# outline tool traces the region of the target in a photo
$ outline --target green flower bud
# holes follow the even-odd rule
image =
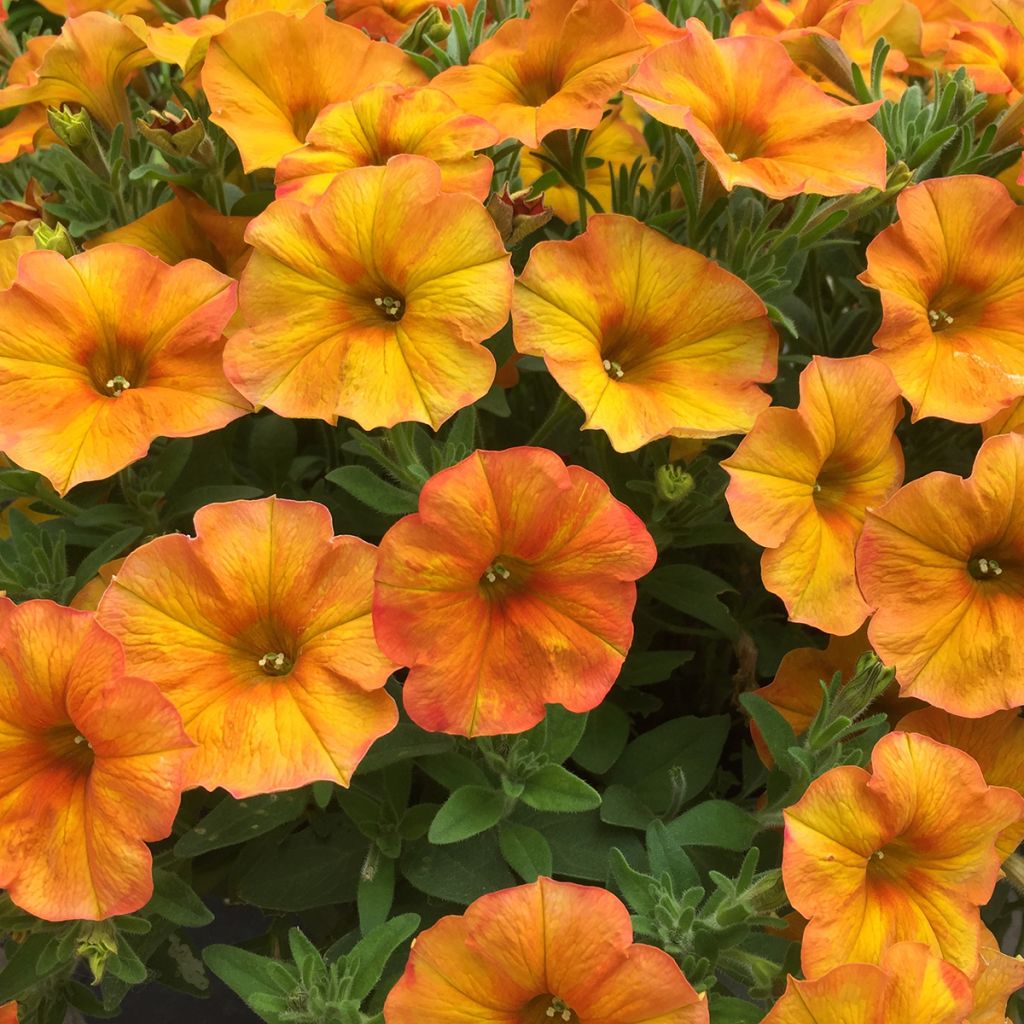
[[[655,474],[655,484],[656,492],[660,500],[667,503],[676,504],[685,500],[694,488],[694,478],[681,467],[667,464],[659,467]]]
[[[39,223],[32,232],[37,248],[57,252],[67,258],[75,255],[76,249],[75,244],[64,225],[58,223],[55,227],[51,227],[44,223]]]
[[[94,132],[92,122],[89,114],[85,109],[74,111],[64,104],[60,109],[50,107],[47,112],[47,116],[50,127],[60,140],[71,149],[79,149],[87,146],[94,141]]]

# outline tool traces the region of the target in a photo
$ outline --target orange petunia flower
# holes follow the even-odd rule
[[[47,145],[55,138],[48,125],[46,103],[32,102],[23,106],[9,123],[0,127],[0,164],[9,162],[20,155],[30,153]],[[12,61],[6,75],[7,91],[17,87],[27,87],[38,83],[38,71],[45,54],[57,41],[57,36],[49,35],[33,37],[27,41],[25,51]]]
[[[61,494],[81,481],[106,478],[145,454],[157,436],[186,437],[214,430],[247,413],[251,407],[228,383],[222,369],[223,330],[235,308],[234,282],[195,259],[172,268],[140,249],[109,244],[66,260],[56,252],[40,251],[22,255],[14,284],[0,295],[0,446],[16,463],[45,475]]]
[[[429,730],[472,736],[522,732],[542,720],[546,703],[559,703],[578,713],[597,706],[614,682],[633,637],[632,612],[636,598],[635,580],[652,569],[657,551],[640,518],[614,498],[602,480],[581,467],[566,467],[552,451],[523,447],[501,452],[479,452],[428,480],[421,493],[418,512],[397,522],[382,539],[374,600],[374,627],[383,651],[410,670],[402,696],[412,720]]]
[[[707,996],[695,992],[672,957],[656,947],[635,943],[628,910],[614,894],[602,888],[563,883],[542,876],[534,883],[487,894],[470,905],[462,916],[446,916],[416,938],[404,973],[389,994],[383,1010],[386,1024],[462,1024],[469,1021],[515,1024],[552,1021],[558,1024],[708,1024]]]
[[[1017,432],[1024,433],[1024,396],[1005,407],[993,417],[982,424],[982,435],[984,439],[1006,433]]]
[[[133,222],[95,237],[84,243],[86,249],[114,243],[138,246],[172,266],[190,259],[200,259],[229,276],[238,278],[252,250],[244,240],[244,233],[252,217],[223,215],[193,193],[178,186],[172,186],[173,197]]]
[[[497,142],[498,132],[482,119],[464,113],[443,93],[435,89],[383,85],[364,91],[350,101],[326,107],[306,135],[306,145],[283,158],[276,169],[277,198],[289,197],[309,201],[324,193],[336,174],[356,167],[385,165],[390,157],[409,152],[431,159],[440,167],[442,192],[466,192],[482,200],[489,194],[494,165],[489,158],[474,153]]]
[[[929,707],[913,711],[900,720],[898,727],[902,731],[922,734],[964,751],[977,762],[988,785],[1012,788],[1024,795],[1024,721],[1016,710],[999,711],[982,718],[972,719],[960,718],[938,708]],[[1015,850],[1024,838],[1024,822],[1018,822],[1003,833],[997,846],[1003,859]]]
[[[191,746],[176,711],[151,682],[125,674],[121,645],[95,623],[94,616],[45,601],[31,601],[16,607],[4,598],[0,605],[0,882],[16,905],[44,920],[101,919],[138,910],[152,895],[151,858],[145,843],[168,836],[179,804],[184,763]]]
[[[745,283],[697,252],[678,245],[634,219],[616,214],[591,217],[586,232],[570,241],[548,241],[535,246],[516,287],[513,309],[514,341],[519,352],[542,357],[558,383],[587,413],[585,428],[605,430],[615,450],[630,451],[664,436],[713,437],[747,430],[770,399],[756,384],[774,379],[778,342],[762,301]]]
[[[618,0],[620,5],[628,10],[634,26],[647,43],[653,48],[682,37],[686,30],[676,25],[652,4],[643,0]]]
[[[880,966],[864,963],[842,964],[815,980],[800,980],[790,977],[784,994],[761,1024],[926,1024],[963,1024],[973,1002],[970,982],[963,972],[933,955],[927,946],[917,942],[899,942],[883,952]]]
[[[867,603],[875,610],[868,632],[872,645],[884,662],[894,666],[903,692],[963,717],[979,717],[1024,704],[1024,650],[1018,640],[1024,625],[1024,434],[1007,434],[991,438],[982,445],[969,480],[937,471],[906,485],[884,505],[869,512],[857,552],[857,575]]]
[[[975,174],[929,180],[905,190],[896,201],[899,221],[879,234],[867,248],[867,269],[858,279],[881,294],[883,320],[873,342],[914,409],[914,419],[932,416],[973,424],[991,417],[1021,394],[1024,384],[1024,214],[999,182]]]
[[[186,730],[198,745],[185,776],[188,786],[222,787],[239,797],[290,789],[321,779],[346,785],[369,746],[397,723],[396,705],[382,688],[393,667],[375,643],[370,616],[376,548],[354,537],[334,537],[329,510],[316,503],[270,498],[205,506],[195,514],[195,539],[180,535],[159,536],[130,554],[101,599],[97,619],[124,642],[128,666],[152,679],[181,712]]]
[[[486,394],[494,378],[494,358],[481,344],[507,322],[513,281],[508,254],[484,206],[468,195],[442,193],[439,167],[424,157],[405,155],[392,158],[386,166],[357,168],[340,175],[312,206],[288,199],[277,200],[251,224],[246,238],[256,249],[241,279],[240,308],[249,328],[232,336],[225,351],[226,373],[244,395],[284,416],[334,419],[345,415],[367,429],[413,420],[437,427],[454,413]],[[427,249],[409,244],[415,238],[431,240]]]
[[[791,650],[781,660],[774,680],[770,684],[751,691],[773,706],[790,725],[797,737],[806,732],[821,707],[823,698],[822,682],[830,683],[836,672],[840,672],[844,685],[852,678],[856,664],[860,657],[871,650],[865,626],[849,636],[831,636],[825,649],[806,647]],[[871,713],[885,712],[893,722],[920,706],[920,702],[900,697],[898,687],[895,683],[871,705]],[[768,767],[772,762],[771,755],[756,724],[751,722],[752,739],[759,756]],[[906,731],[918,731],[907,727]]]
[[[734,454],[722,464],[731,477],[726,496],[734,521],[752,540],[766,548],[762,558],[762,577],[765,587],[782,598],[790,618],[842,636],[856,631],[870,611],[857,585],[854,556],[866,509],[887,499],[902,483],[904,468],[902,449],[893,432],[905,413],[889,370],[871,355],[844,359],[815,358],[800,375],[800,403],[797,409],[772,408],[763,412]],[[873,410],[866,420],[864,409]]]
[[[530,17],[507,20],[495,34],[472,51],[469,65],[448,68],[434,79],[431,84],[449,94],[463,109],[486,119],[500,131],[502,140],[514,138],[533,148],[549,133],[561,129],[596,128],[608,101],[620,90],[648,45],[634,26],[629,14],[613,0],[532,0]]]
[[[1016,102],[1024,91],[1024,36],[1013,26],[986,23],[956,24],[953,36],[945,53],[944,63],[946,68],[953,70],[962,66],[966,67],[978,91],[1005,98],[1007,104]]]
[[[202,70],[201,81],[211,108],[211,120],[220,126],[238,146],[246,173],[262,167],[274,167],[285,154],[301,146],[321,111],[330,104],[345,101],[372,85],[388,82],[405,85],[425,84],[427,76],[404,51],[387,43],[372,41],[360,31],[329,18],[320,4],[300,18],[272,11],[238,19],[212,40]]]
[[[642,133],[643,115],[632,101],[614,105],[586,141],[584,149],[586,188],[601,205],[603,211],[612,211],[612,175],[618,176],[622,168],[630,170],[638,157],[643,158],[645,166],[637,181],[649,189],[653,187],[652,156]],[[579,195],[573,187],[562,181],[543,190],[544,203],[565,223],[574,223],[580,216]],[[520,154],[519,172],[524,187],[531,186],[551,168],[539,155],[523,149]],[[556,148],[557,135],[548,138],[545,149]]]
[[[90,12],[104,12],[117,16],[143,14],[147,16],[156,15],[156,10],[149,0],[39,0],[41,6],[53,13],[66,18],[74,18]]]
[[[1007,1018],[1007,1004],[1010,997],[1024,988],[1024,959],[1020,956],[1009,956],[1002,953],[996,940],[986,928],[983,936],[979,971],[972,980],[973,996],[973,1010],[964,1020],[963,1024],[1010,1024]]]
[[[338,20],[368,34],[374,38],[382,38],[395,44],[419,16],[432,6],[446,15],[451,7],[458,6],[460,0],[375,0],[335,0],[334,11]],[[472,14],[476,0],[466,0],[463,4],[467,14]]]
[[[1008,788],[988,787],[977,764],[967,754],[921,735],[895,732],[883,737],[873,749],[870,773],[855,766],[835,767],[811,783],[802,799],[786,810],[782,877],[792,906],[808,919],[801,950],[803,972],[811,979],[847,962],[879,963],[885,949],[901,941],[924,942],[932,952],[969,974],[977,970],[982,927],[978,908],[990,898],[1000,872],[996,841],[1002,830],[1024,819],[1024,797]]]
[[[0,91],[0,110],[35,104],[58,106],[65,103],[81,105],[108,130],[130,118],[126,85],[140,68],[153,62],[154,58],[135,34],[110,15],[98,12],[91,12],[66,20],[55,42],[46,47],[36,68],[26,76],[27,81],[14,81]]]
[[[879,104],[849,106],[826,94],[797,68],[780,42],[758,36],[742,36],[715,40],[698,18],[688,20],[686,36],[647,55],[625,90],[658,121],[688,131],[728,191],[737,186],[750,186],[777,200],[804,193],[837,196],[886,186],[885,140],[867,121],[877,110]]]

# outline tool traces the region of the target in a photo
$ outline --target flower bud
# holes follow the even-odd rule
[[[50,128],[65,145],[72,149],[81,149],[93,142],[95,137],[91,118],[88,112],[84,109],[73,111],[66,105],[62,105],[59,109],[50,107],[47,111],[47,117]]]
[[[540,228],[553,218],[553,210],[544,205],[543,193],[533,198],[528,198],[530,190],[526,189],[510,194],[507,183],[501,192],[492,194],[485,206],[497,226],[507,249],[511,250],[527,236]]]
[[[213,160],[213,149],[202,121],[195,121],[187,111],[179,116],[167,111],[150,110],[147,115],[148,120],[137,119],[136,124],[141,135],[165,155],[178,158],[191,158],[208,165]]]
[[[396,43],[400,48],[413,52],[421,52],[426,42],[435,42],[439,43],[449,35],[450,27],[438,7],[431,6],[421,13],[412,24],[405,31]]]
[[[42,187],[36,179],[30,177],[25,187],[23,200],[0,200],[0,240],[15,237],[31,235],[40,223],[55,224],[55,218],[44,209],[45,203],[60,201],[58,193],[44,193]]]
[[[665,464],[659,467],[655,474],[655,486],[658,497],[664,502],[674,504],[681,502],[691,493],[694,487],[694,478],[682,468],[678,466]]]
[[[60,224],[52,227],[44,223],[39,223],[32,232],[37,248],[58,252],[66,258],[73,256],[76,251],[75,244],[64,225]]]
[[[104,920],[91,925],[83,932],[75,949],[76,956],[85,958],[92,974],[94,984],[99,984],[104,976],[106,961],[118,952],[116,933],[112,924]]]

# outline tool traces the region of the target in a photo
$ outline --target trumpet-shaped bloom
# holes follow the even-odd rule
[[[993,417],[982,424],[982,434],[985,439],[1001,434],[1015,432],[1024,432],[1024,398],[1020,398],[1002,410]]]
[[[1012,957],[1002,953],[995,938],[986,930],[982,940],[979,971],[972,980],[973,996],[973,1009],[963,1024],[1010,1024],[1007,1017],[1007,1002],[1012,995],[1024,988],[1024,958],[1018,956]]]
[[[628,911],[616,896],[604,889],[554,881],[543,876],[533,883],[485,895],[471,904],[462,916],[447,916],[416,938],[405,972],[390,993],[384,1007],[385,1024],[462,1024],[469,1021],[486,1021],[490,1024],[519,1024],[553,1021],[557,1024],[708,1024],[707,998],[695,992],[675,962],[659,948],[635,943]]]
[[[973,424],[994,416],[1024,390],[1024,213],[998,181],[974,174],[927,181],[903,191],[897,201],[898,222],[878,235],[867,248],[867,269],[859,279],[880,293],[884,318],[873,342],[913,408],[915,419],[932,416]]]
[[[463,113],[445,94],[435,89],[384,85],[366,90],[353,100],[328,107],[321,113],[307,134],[305,146],[288,155],[276,167],[277,198],[290,197],[308,201],[322,195],[337,173],[357,167],[385,165],[390,157],[405,153],[418,154],[434,161],[440,167],[442,192],[466,192],[483,201],[489,193],[493,168],[491,160],[474,152],[492,145],[498,138],[496,130],[480,118]]]
[[[235,309],[235,282],[194,259],[172,268],[140,249],[109,244],[67,259],[52,251],[29,252],[21,258],[13,286],[0,293],[0,446],[16,463],[45,475],[62,494],[80,481],[106,478],[145,454],[157,436],[192,437],[227,424],[252,408],[227,382],[221,364],[224,328]]]
[[[529,19],[510,19],[472,52],[469,65],[450,67],[433,80],[432,85],[448,93],[462,109],[485,118],[500,131],[502,139],[514,138],[533,148],[549,133],[561,129],[596,128],[608,101],[620,90],[648,45],[636,29],[628,13],[613,0],[533,0]]]
[[[374,627],[383,651],[410,669],[402,697],[412,719],[426,729],[470,736],[522,732],[541,720],[547,703],[559,703],[578,713],[597,706],[612,685],[632,640],[632,612],[636,598],[635,580],[652,569],[657,551],[640,518],[614,498],[602,480],[580,467],[568,467],[553,453],[539,448],[518,448],[500,452],[479,452],[428,480],[420,494],[419,511],[395,523],[381,542],[374,601]]]
[[[612,209],[612,174],[617,178],[623,168],[629,170],[639,156],[646,164],[637,182],[648,188],[653,188],[652,157],[642,133],[643,116],[631,100],[613,107],[587,139],[584,149],[586,188],[606,212]],[[575,188],[562,181],[543,190],[544,203],[565,223],[574,223],[580,217],[579,194]],[[519,172],[524,186],[530,186],[551,169],[542,157],[524,149],[520,154]],[[549,138],[547,149],[555,144]]]
[[[779,41],[754,35],[715,40],[699,20],[689,19],[685,38],[652,51],[644,60],[625,90],[657,120],[688,131],[728,191],[737,186],[749,186],[777,199],[808,193],[830,196],[857,193],[869,187],[883,188],[886,181],[885,144],[880,134],[867,123],[879,104],[849,106],[828,95],[799,71]]]
[[[20,108],[11,122],[0,127],[0,163],[6,163],[25,153],[31,153],[55,138],[48,125],[46,104],[42,102],[30,102]],[[35,36],[28,40],[24,52],[12,61],[6,75],[7,88],[3,93],[10,93],[15,88],[32,86],[38,82],[38,71],[46,52],[57,42],[58,36]]]
[[[886,500],[901,485],[904,469],[902,449],[893,432],[905,413],[894,381],[885,366],[872,356],[843,359],[815,358],[800,376],[800,403],[797,409],[772,408],[764,411],[732,457],[722,463],[731,478],[726,495],[735,522],[749,537],[766,548],[761,562],[764,587],[783,598],[790,618],[842,636],[854,632],[863,622],[869,610],[856,582],[855,551],[867,508]]]
[[[881,660],[894,667],[903,692],[963,717],[979,717],[1024,704],[1024,649],[1019,642],[1024,619],[1024,434],[1005,434],[984,442],[969,480],[937,471],[906,485],[884,505],[869,512],[857,552],[858,577],[864,596],[874,611],[868,635]]]
[[[376,548],[354,537],[334,537],[329,511],[320,504],[270,498],[205,506],[195,516],[196,538],[174,535],[159,537],[130,554],[99,602],[98,620],[123,641],[128,665],[150,677],[180,711],[187,732],[199,744],[188,766],[188,785],[225,788],[237,797],[290,789],[321,779],[345,785],[371,743],[393,727],[398,718],[394,703],[382,688],[393,666],[378,650],[370,620]]]
[[[432,3],[427,0],[335,0],[335,15],[339,21],[365,32],[372,37],[385,39],[395,44],[419,15],[432,6],[446,14],[450,8],[458,4],[453,0],[438,0]],[[464,5],[467,14],[472,14],[476,0],[468,0]]]
[[[965,66],[979,92],[1005,97],[1007,103],[1017,102],[1024,90],[1024,38],[1016,28],[1006,24],[958,24],[945,54],[945,66],[952,69]]]
[[[65,103],[78,104],[85,108],[108,130],[130,118],[126,85],[137,71],[154,60],[139,38],[116,18],[104,13],[90,12],[65,21],[58,39],[46,48],[35,71],[28,76],[28,81],[15,82],[0,90],[0,110],[32,104],[59,106]]]
[[[4,598],[0,611],[0,882],[16,905],[45,920],[98,919],[139,910],[152,895],[151,858],[145,843],[169,835],[181,793],[183,764],[191,745],[175,710],[150,681],[126,675],[120,643],[95,623],[94,616],[45,601],[31,601],[16,607]]]
[[[1000,711],[986,717],[974,719],[960,718],[938,708],[922,708],[908,714],[900,720],[898,727],[902,731],[919,733],[964,751],[977,762],[988,785],[1012,788],[1024,795],[1024,721],[1016,710]],[[1024,838],[1024,821],[1012,826],[1000,837],[998,848],[1003,859],[1015,850]]]
[[[933,955],[927,946],[916,942],[899,942],[885,951],[880,966],[864,963],[843,964],[814,980],[788,979],[786,990],[762,1024],[926,1024],[963,1024],[973,1002],[970,982],[963,972]]]
[[[442,193],[439,167],[421,156],[394,156],[385,167],[357,168],[338,176],[327,192],[311,205],[288,199],[277,200],[251,224],[246,238],[256,249],[241,279],[240,309],[249,328],[232,336],[225,353],[226,372],[243,394],[285,416],[319,418],[333,422],[338,415],[353,419],[366,429],[412,420],[436,426],[486,393],[494,379],[494,358],[481,343],[507,323],[512,287],[510,260],[493,223],[480,203],[468,195]],[[410,239],[430,239],[427,247],[410,244]]]
[[[211,120],[222,127],[239,148],[246,173],[261,167],[274,167],[285,154],[301,146],[321,111],[330,104],[346,101],[370,86],[385,82],[415,86],[426,82],[426,75],[402,50],[388,43],[375,42],[356,29],[328,18],[322,5],[317,5],[301,18],[272,11],[245,17],[232,23],[211,41],[202,70],[202,85],[211,106]]]
[[[513,316],[515,346],[521,353],[543,357],[557,383],[587,412],[586,428],[604,430],[617,451],[629,451],[664,436],[713,437],[747,430],[769,400],[756,383],[773,380],[776,370],[777,339],[760,298],[743,282],[700,254],[678,245],[634,219],[617,215],[593,216],[585,233],[570,241],[543,242],[535,246],[516,287]]]
[[[244,240],[244,234],[251,217],[223,215],[189,190],[172,185],[173,197],[135,221],[95,237],[84,244],[87,249],[106,244],[120,243],[139,247],[171,265],[176,265],[189,259],[200,259],[222,272],[237,278],[248,259],[251,250]]]
[[[809,921],[802,940],[802,967],[811,979],[847,962],[879,963],[885,950],[899,941],[924,942],[931,952],[971,975],[978,967],[982,927],[978,908],[988,901],[1000,872],[996,841],[1002,831],[1024,819],[1024,797],[1008,788],[988,787],[977,764],[963,752],[921,735],[895,732],[878,741],[872,753],[871,772],[850,765],[832,769],[811,783],[802,799],[785,811],[783,878],[791,904]]]

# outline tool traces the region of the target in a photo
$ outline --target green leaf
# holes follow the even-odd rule
[[[386,922],[361,939],[346,957],[347,964],[352,968],[351,979],[351,994],[357,1000],[363,1000],[376,986],[380,980],[388,961],[396,950],[416,932],[421,922],[419,915],[410,913],[399,916]]]
[[[722,800],[711,800],[697,805],[684,813],[666,826],[666,833],[669,838],[683,847],[694,846],[712,846],[734,851],[746,851],[751,846],[753,839],[761,830],[761,825],[755,817],[735,804]]]
[[[238,844],[298,818],[306,808],[309,794],[306,788],[240,800],[227,797],[191,830],[183,835],[174,848],[175,857],[192,858],[216,849]]]
[[[254,996],[270,994],[286,997],[298,987],[298,974],[293,966],[228,945],[218,945],[207,946],[203,951],[203,959],[210,971],[228,986],[268,1024],[278,1024],[280,1018],[276,1015],[264,1015],[255,1010],[252,1001]]]
[[[365,935],[385,922],[393,904],[395,887],[395,860],[380,856],[377,861],[371,875],[365,869],[360,874],[357,891],[357,907],[361,932]]]
[[[655,813],[642,802],[634,791],[624,786],[612,784],[603,792],[600,813],[601,819],[606,823],[623,827],[645,830],[655,817]]]
[[[595,789],[560,765],[549,764],[527,778],[521,798],[523,802],[537,810],[552,812],[580,812],[597,808],[601,803],[601,796]]]
[[[690,858],[670,836],[664,823],[660,821],[653,821],[647,830],[646,844],[651,871],[657,876],[667,873],[673,881],[675,891],[680,893],[700,884],[700,877]]]
[[[656,900],[655,890],[657,886],[657,880],[649,875],[636,871],[626,860],[619,849],[614,849],[611,856],[611,868],[612,874],[626,902],[635,913],[650,917],[654,911]]]
[[[375,742],[361,762],[356,773],[359,778],[399,762],[448,751],[452,749],[454,742],[451,736],[426,732],[409,722],[400,722],[392,731]]]
[[[583,735],[587,725],[588,715],[571,712],[559,705],[549,705],[545,719],[546,734],[543,749],[552,763],[561,764],[573,754]]]
[[[550,846],[541,832],[527,826],[509,822],[500,825],[499,833],[499,845],[502,855],[513,870],[527,883],[533,882],[540,876],[551,876],[553,872],[553,857]]]
[[[378,477],[367,467],[359,465],[352,465],[338,468],[326,474],[326,479],[342,488],[359,501],[378,512],[394,516],[404,515],[416,511],[418,507],[418,500],[417,496]]]
[[[596,811],[577,814],[555,815],[519,810],[517,814],[517,823],[527,824],[541,832],[547,840],[552,850],[554,873],[578,880],[604,883],[608,876],[610,855],[613,849],[619,849],[630,863],[637,867],[645,864],[646,856],[643,846],[633,831],[604,824]]]
[[[666,681],[678,667],[692,660],[693,651],[652,651],[632,653],[628,656],[618,680],[618,685],[640,687]]]
[[[419,759],[419,767],[431,778],[450,791],[454,791],[464,786],[471,786],[489,789],[489,780],[487,775],[478,763],[465,755],[453,750],[442,754],[425,756]]]
[[[765,1013],[752,1003],[736,998],[712,994],[709,1002],[711,1018],[716,1024],[760,1024]]]
[[[504,863],[500,853],[496,832],[488,831],[463,843],[446,846],[436,846],[424,840],[408,844],[404,849],[400,863],[400,870],[404,878],[417,889],[429,896],[465,906],[484,894],[513,886],[516,879]]]
[[[667,810],[673,798],[672,770],[681,770],[685,778],[687,798],[691,799],[700,793],[710,782],[717,768],[730,726],[730,717],[722,715],[705,718],[683,717],[669,721],[641,735],[628,746],[609,776],[609,782],[626,786],[635,791],[640,799],[658,814]]]
[[[775,707],[763,698],[752,692],[740,694],[739,700],[741,704],[754,721],[768,749],[776,763],[786,764],[789,748],[797,744],[797,738],[791,725]]]
[[[153,873],[154,883],[154,893],[146,908],[146,913],[155,914],[174,924],[184,927],[200,927],[214,920],[214,916],[187,882],[172,872],[161,868],[156,868]]]
[[[690,565],[671,565],[657,568],[644,579],[643,586],[645,593],[681,612],[709,625],[734,642],[739,639],[740,629],[727,606],[719,599],[719,595],[726,592],[735,593],[735,588],[719,577],[699,567]]]
[[[20,944],[0,972],[0,1005],[17,999],[34,987],[44,982],[47,977],[60,970],[64,969],[65,965],[59,961],[49,965],[42,974],[37,973],[37,963],[50,942],[51,937],[48,933],[40,932],[29,936],[24,943]]]
[[[585,770],[594,774],[604,774],[615,764],[627,744],[630,726],[629,716],[620,708],[612,704],[605,703],[590,711],[583,735],[572,754],[573,761]]]
[[[480,786],[470,785],[455,790],[441,807],[432,821],[427,837],[431,843],[442,845],[460,842],[491,828],[501,820],[506,808],[506,798],[502,792]]]

